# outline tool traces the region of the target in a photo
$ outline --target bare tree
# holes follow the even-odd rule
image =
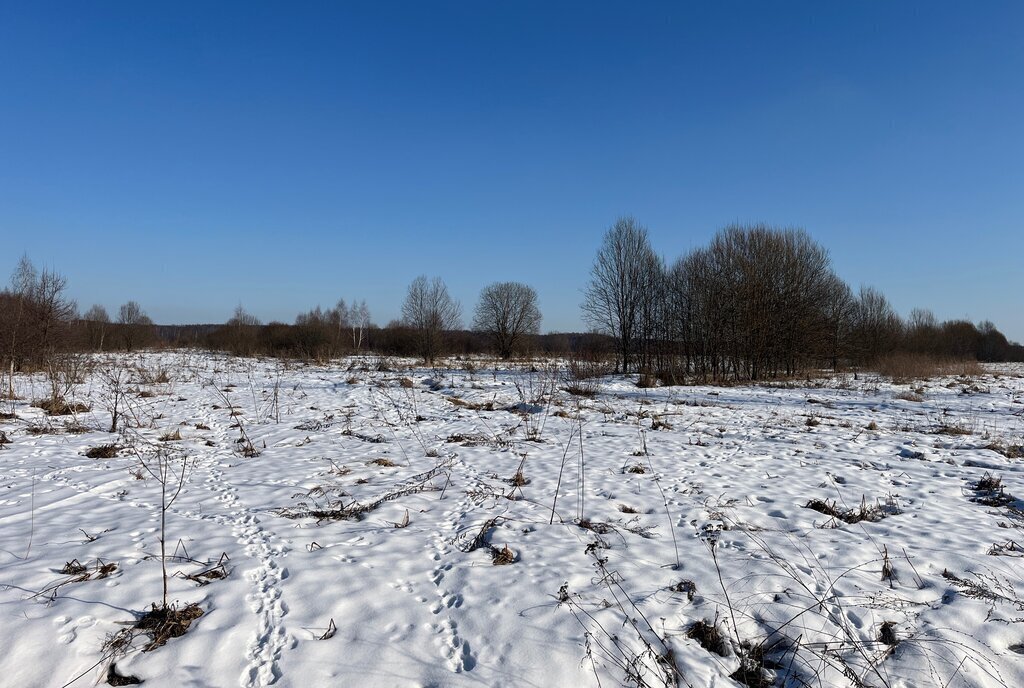
[[[240,303],[233,312],[232,316],[226,323],[227,333],[226,342],[230,351],[237,355],[250,355],[255,351],[257,344],[258,332],[261,322],[256,316],[246,311]]]
[[[461,305],[451,297],[443,281],[438,276],[430,280],[425,276],[419,276],[410,284],[402,309],[402,320],[412,331],[418,353],[429,366],[442,349],[444,332],[460,328],[461,323]]]
[[[366,331],[370,326],[370,312],[364,299],[357,304],[354,300],[349,309],[348,320],[351,331],[353,349],[357,351],[361,349]]]
[[[82,319],[85,323],[89,349],[103,352],[106,333],[111,321],[108,313],[103,305],[95,304],[83,315]]]
[[[652,275],[660,272],[660,262],[650,245],[647,230],[630,216],[619,219],[606,233],[591,270],[591,280],[586,290],[582,308],[585,319],[597,330],[613,336],[618,340],[619,358],[624,372],[628,371],[638,340],[649,334],[641,331],[643,308],[647,297],[645,286]]]
[[[334,353],[337,354],[341,352],[344,347],[348,337],[349,319],[350,310],[344,298],[340,298],[337,302],[334,308],[330,310],[326,313],[326,318],[332,330],[332,338]]]
[[[136,301],[132,300],[120,306],[118,317],[118,324],[125,347],[129,352],[143,340],[147,329],[152,327],[152,322]]]
[[[110,433],[117,433],[120,419],[125,412],[128,398],[128,393],[132,370],[125,357],[116,355],[106,357],[97,368],[100,382],[105,392],[104,403],[111,415]]]
[[[895,347],[903,329],[903,323],[884,294],[872,287],[862,286],[858,298],[853,320],[853,342],[858,359],[862,363],[871,363],[881,354],[889,352]]]
[[[63,276],[50,270],[37,271],[27,256],[22,256],[12,277],[10,290],[3,292],[0,313],[0,331],[4,332],[0,340],[0,362],[6,363],[10,378],[9,383],[13,383],[13,374],[27,359],[41,367],[47,367],[51,358],[69,346],[68,336],[72,322],[77,317],[77,304],[66,297],[67,281]]]
[[[532,288],[519,282],[501,282],[489,285],[482,290],[474,315],[473,329],[488,334],[493,341],[500,356],[508,360],[525,335],[538,334],[542,316],[537,305],[537,292]]]

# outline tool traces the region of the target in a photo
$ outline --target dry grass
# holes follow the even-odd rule
[[[942,358],[920,354],[904,353],[894,353],[878,358],[873,367],[876,372],[898,384],[944,376],[958,376],[967,377],[983,375],[985,371],[977,361]]]
[[[933,431],[936,434],[952,436],[965,436],[972,435],[973,431],[966,426],[960,423],[949,423],[941,425]]]
[[[32,402],[31,406],[43,409],[49,416],[61,416],[87,412],[91,409],[84,404],[78,403],[70,403],[62,398],[39,400]]]
[[[985,448],[996,452],[1009,459],[1019,459],[1024,458],[1024,445],[1010,445],[1005,443],[1000,440],[988,444]]]
[[[162,435],[158,438],[160,442],[180,441],[182,437],[179,429],[175,429],[173,433],[168,432]]]
[[[146,634],[150,637],[150,642],[142,648],[145,653],[163,645],[170,639],[184,635],[192,623],[203,615],[204,611],[196,603],[192,603],[180,608],[173,605],[165,607],[154,607],[140,617],[133,627]]]
[[[703,620],[699,620],[690,626],[686,633],[687,637],[696,641],[705,650],[723,657],[729,656],[728,646],[717,625]]]
[[[115,457],[119,448],[116,444],[106,444],[90,448],[85,455],[87,458],[100,459],[107,459]]]

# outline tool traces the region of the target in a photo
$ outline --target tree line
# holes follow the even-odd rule
[[[752,380],[790,376],[811,369],[871,366],[882,356],[898,352],[989,361],[1022,360],[1024,347],[1009,342],[990,321],[976,325],[960,319],[941,323],[928,311],[916,309],[908,320],[901,319],[883,293],[867,285],[854,292],[833,270],[829,254],[803,230],[774,228],[766,225],[730,226],[720,231],[707,246],[696,249],[668,264],[652,249],[647,229],[628,216],[608,228],[593,264],[582,308],[585,319],[597,330],[615,338],[616,369],[659,378],[664,382]]]
[[[20,370],[42,369],[55,357],[68,352],[132,350],[154,346],[199,346],[245,356],[260,355],[322,360],[363,352],[419,357],[428,364],[445,354],[492,354],[506,359],[528,353],[610,359],[615,370],[641,374],[641,379],[667,383],[758,380],[795,375],[810,370],[870,367],[885,355],[902,352],[921,356],[989,361],[1024,360],[1024,346],[1010,342],[991,322],[938,321],[930,311],[915,308],[904,320],[882,293],[870,286],[853,290],[834,272],[829,253],[802,230],[753,225],[725,227],[709,243],[669,262],[652,248],[647,229],[632,217],[624,217],[607,229],[594,260],[580,310],[592,332],[539,334],[542,318],[536,290],[520,282],[497,282],[484,287],[465,330],[461,304],[452,297],[441,277],[419,276],[409,284],[399,317],[382,328],[373,323],[366,300],[339,301],[331,308],[316,307],[298,315],[292,323],[263,322],[239,305],[225,323],[218,325],[156,326],[136,301],[124,302],[113,319],[102,305],[93,305],[83,315],[68,294],[66,278],[51,270],[38,270],[26,256],[20,260],[6,289],[0,291],[0,368],[8,377]]]

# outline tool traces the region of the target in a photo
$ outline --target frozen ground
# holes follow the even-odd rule
[[[182,635],[147,653],[139,632],[115,668],[152,686],[471,686],[759,685],[864,686],[1024,686],[1024,501],[1024,463],[1011,457],[1024,440],[1024,369],[1006,368],[972,380],[945,378],[911,387],[847,378],[797,386],[636,388],[634,378],[602,378],[596,397],[572,396],[554,369],[522,370],[397,368],[378,372],[369,358],[320,368],[179,352],[119,359],[132,365],[122,434],[109,435],[111,389],[100,365],[68,397],[92,410],[53,418],[28,403],[48,394],[43,376],[17,378],[18,401],[4,403],[0,475],[0,683],[20,687],[105,684],[111,655],[103,643],[160,600],[160,485],[139,463],[192,466],[180,495],[167,512],[169,597],[179,608],[194,601],[206,612]],[[86,451],[113,442],[120,448],[113,458],[86,458]],[[1003,485],[974,489],[989,476]]]

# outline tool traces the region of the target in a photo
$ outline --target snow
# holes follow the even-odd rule
[[[987,447],[1024,445],[1024,368],[993,368],[975,380],[944,378],[916,384],[923,402],[896,398],[909,389],[866,376],[761,386],[637,388],[635,377],[605,377],[595,398],[568,395],[554,364],[496,367],[450,361],[445,368],[418,368],[411,362],[356,358],[321,366],[232,358],[201,352],[163,352],[121,357],[136,366],[122,435],[109,434],[108,391],[97,371],[75,386],[70,399],[92,408],[73,417],[49,417],[29,403],[49,393],[43,376],[16,377],[18,400],[0,405],[18,416],[0,422],[9,442],[0,451],[0,671],[6,686],[105,684],[109,662],[102,644],[161,599],[160,483],[138,467],[162,450],[173,466],[191,465],[180,495],[166,514],[170,599],[178,606],[197,602],[205,612],[184,634],[147,653],[142,634],[115,667],[154,686],[569,686],[652,685],[731,686],[749,646],[764,645],[768,678],[788,677],[788,685],[1024,686],[1024,574],[1020,547],[1024,502],[983,497],[1024,494],[1024,464]],[[686,632],[701,619],[719,627],[725,656],[706,650]],[[318,519],[300,513],[337,505],[373,507],[356,519]],[[849,523],[806,507],[818,499],[840,511],[867,509],[869,519]],[[122,448],[113,459],[87,459],[86,450],[114,442]],[[987,473],[1002,480],[1002,492],[987,495],[973,488]],[[59,571],[73,559],[89,568],[87,581]],[[190,580],[222,563],[226,577]],[[96,566],[113,561],[117,570],[100,578]],[[879,641],[886,621],[897,644]],[[259,455],[245,457],[245,435]],[[158,440],[178,429],[181,441]],[[170,381],[152,382],[161,369]]]

